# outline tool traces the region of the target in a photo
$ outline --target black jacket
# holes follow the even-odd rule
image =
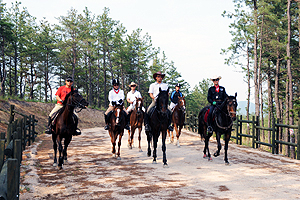
[[[170,98],[173,103],[176,104],[178,103],[178,99],[180,99],[177,97],[182,97],[183,96],[181,92],[179,90],[178,93],[175,89],[171,94]]]
[[[212,104],[215,100],[219,106],[227,97],[228,96],[226,92],[224,87],[220,86],[219,87],[219,92],[216,92],[215,89],[216,89],[215,86],[211,86],[213,87],[210,87],[208,91],[208,95],[207,98],[208,102]]]

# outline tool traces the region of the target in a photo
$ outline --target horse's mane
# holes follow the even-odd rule
[[[164,91],[161,90],[158,95],[156,102],[156,106],[158,106],[160,102],[160,99],[164,97],[167,99],[167,105],[168,103],[168,92],[169,88],[168,90]]]

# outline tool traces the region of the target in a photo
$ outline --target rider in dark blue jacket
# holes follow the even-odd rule
[[[175,90],[171,93],[170,97],[171,101],[170,105],[170,109],[173,110],[173,108],[177,105],[178,101],[178,97],[183,97],[182,93],[180,92],[180,88],[181,86],[178,82],[175,87]]]
[[[211,78],[212,82],[213,80],[214,86],[210,87],[208,91],[208,94],[207,99],[210,104],[211,102],[210,110],[208,116],[208,127],[207,131],[211,133],[212,133],[213,130],[211,124],[212,126],[212,114],[216,106],[217,105],[221,105],[223,102],[228,96],[226,92],[224,87],[220,86],[219,85],[219,81],[221,78],[221,76],[214,76],[215,77]]]

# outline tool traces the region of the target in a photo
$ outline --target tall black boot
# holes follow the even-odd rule
[[[77,126],[78,126],[78,117],[74,114],[73,113],[73,117],[75,124],[75,131],[76,129],[75,133],[74,133],[71,135],[78,136],[76,135],[81,135],[81,131],[80,130]]]
[[[149,120],[149,116],[147,112],[145,112],[144,115],[144,119],[145,131],[149,132],[150,130]]]
[[[211,134],[213,132],[212,123],[212,113],[209,113],[207,119],[208,128],[207,126],[207,132]]]
[[[109,122],[108,115],[105,115],[104,113],[105,118],[105,122],[106,124],[104,128],[105,130],[109,130]]]
[[[123,127],[127,130],[130,130],[130,116],[131,115],[127,114],[126,113],[124,110],[125,118],[125,127]]]
[[[48,122],[47,129],[45,131],[46,134],[52,134],[52,130],[51,123],[52,122],[51,117],[48,117]]]
[[[173,130],[173,126],[171,125],[172,121],[172,112],[169,111],[168,114],[169,112],[168,126],[169,131],[172,132]]]

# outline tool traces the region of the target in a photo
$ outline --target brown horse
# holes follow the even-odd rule
[[[218,145],[218,148],[214,155],[216,157],[220,155],[220,151],[222,147],[220,142],[220,138],[223,133],[224,135],[225,145],[224,149],[225,151],[224,160],[226,165],[229,165],[227,154],[228,149],[228,145],[231,135],[231,134],[233,122],[236,118],[237,98],[236,100],[237,94],[235,92],[235,96],[228,96],[223,103],[215,108],[213,112],[213,116],[212,116],[214,119],[212,125],[213,129],[216,133],[216,137]],[[208,133],[207,130],[207,124],[205,119],[207,115],[208,114],[206,114],[209,108],[209,106],[203,108],[200,112],[198,116],[198,121],[199,125],[198,132],[201,136],[201,138],[205,140],[204,154],[203,158],[208,158],[209,161],[212,160],[210,152],[208,147],[209,139],[212,135],[212,133]]]
[[[172,119],[176,134],[177,140],[177,147],[180,147],[179,141],[180,133],[181,135],[181,130],[184,124],[185,118],[186,102],[184,96],[183,97],[179,97],[177,105],[174,108],[172,115]],[[174,141],[174,137],[173,132],[172,130],[171,135],[170,137],[170,132],[168,129],[169,140],[172,144]]]
[[[64,161],[65,159],[67,162],[67,148],[69,144],[72,139],[72,134],[76,133],[76,129],[73,114],[74,116],[74,109],[79,108],[80,110],[86,108],[87,105],[88,107],[88,103],[78,92],[78,90],[74,90],[72,86],[71,91],[71,92],[66,95],[65,100],[63,103],[63,107],[60,111],[55,121],[55,124],[53,128],[54,132],[52,135],[53,146],[54,152],[54,162],[53,166],[57,166],[57,144],[58,142],[59,158],[58,168],[61,169]],[[62,142],[63,138],[65,139],[64,142],[64,147],[63,149]]]
[[[110,123],[109,134],[111,138],[112,145],[112,149],[113,157],[117,157],[118,160],[120,160],[120,152],[121,140],[124,133],[125,121],[125,117],[126,115],[123,110],[124,103],[123,101],[121,102],[117,102],[121,104],[117,104],[116,102],[112,102],[113,106],[114,106],[110,119],[109,118]],[[118,136],[119,136],[118,145],[118,152],[116,153],[115,147]]]
[[[131,130],[128,130],[128,146],[131,150],[132,149],[134,133],[137,128],[139,132],[138,141],[139,139],[139,151],[142,152],[141,145],[141,134],[143,121],[144,117],[144,113],[142,109],[143,107],[143,98],[136,98],[136,102],[135,107],[130,116],[130,122]]]

